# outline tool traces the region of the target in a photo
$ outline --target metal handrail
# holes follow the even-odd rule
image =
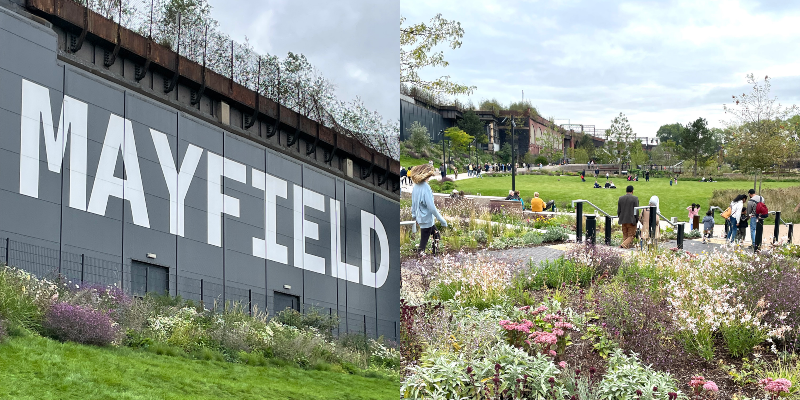
[[[615,218],[619,218],[617,216],[613,216],[609,214],[589,201],[587,200],[580,199],[576,200],[573,200],[572,203],[573,208],[577,202],[578,203],[582,202],[587,203],[598,211],[603,214],[607,217]]]

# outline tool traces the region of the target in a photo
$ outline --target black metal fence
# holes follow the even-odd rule
[[[271,307],[276,313],[272,299],[273,295],[262,288],[250,288],[223,284],[219,279],[199,279],[187,276],[178,275],[173,268],[163,268],[167,271],[163,276],[153,273],[151,269],[136,268],[134,260],[129,264],[81,254],[73,253],[5,238],[0,238],[0,263],[18,268],[39,277],[53,280],[62,279],[74,285],[93,284],[119,287],[131,295],[140,296],[148,292],[164,293],[165,287],[168,294],[199,302],[206,308],[216,310],[240,305],[251,314],[255,311],[266,311]],[[339,328],[334,329],[333,335],[350,334],[363,334],[375,338],[380,336],[396,342],[399,334],[398,322],[369,315],[345,311],[313,304],[299,303],[297,307],[298,311],[305,313],[311,310],[332,316],[337,315],[340,320]]]

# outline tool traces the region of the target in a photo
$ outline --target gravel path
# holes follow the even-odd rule
[[[548,246],[539,246],[537,247],[516,248],[501,250],[494,250],[486,251],[486,253],[499,258],[504,258],[515,263],[518,268],[522,268],[528,266],[531,261],[537,266],[542,261],[556,259],[563,255],[564,251],[560,249]]]

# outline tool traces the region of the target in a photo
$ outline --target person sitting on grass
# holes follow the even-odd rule
[[[597,181],[596,179],[594,183],[594,188],[602,188]]]
[[[612,180],[609,184],[609,188],[612,189],[616,189],[616,187],[614,183],[613,182]]]

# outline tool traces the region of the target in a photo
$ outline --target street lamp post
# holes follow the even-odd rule
[[[440,130],[440,134],[442,143],[443,159],[442,166],[446,171],[446,158],[445,139],[443,130]]]
[[[511,137],[511,149],[512,183],[512,190],[515,190],[515,178],[516,172],[515,153],[514,149],[516,145],[514,139],[515,122],[512,115],[511,124],[512,124]]]

